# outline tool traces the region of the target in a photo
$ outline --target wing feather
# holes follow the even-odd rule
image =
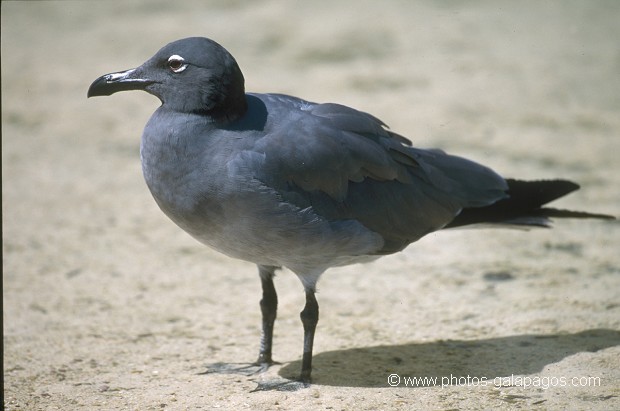
[[[464,208],[488,205],[506,197],[507,186],[504,179],[488,168],[471,161],[436,150],[413,149],[407,139],[389,131],[384,123],[371,115],[338,104],[316,104],[296,101],[298,108],[293,115],[289,114],[286,124],[271,125],[275,128],[258,140],[252,149],[263,155],[258,179],[278,191],[282,199],[303,208],[311,206],[318,215],[330,221],[354,219],[385,238],[384,252],[393,252],[404,247],[427,233],[444,227]],[[278,104],[287,103],[283,97],[279,96]]]

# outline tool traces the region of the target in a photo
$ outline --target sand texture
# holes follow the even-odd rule
[[[2,2],[2,124],[4,404],[6,410],[235,410],[586,409],[603,410],[620,409],[620,238],[619,222],[557,221],[552,230],[467,230],[433,233],[403,252],[372,263],[329,270],[319,282],[320,319],[315,344],[314,385],[296,392],[251,392],[259,382],[270,382],[299,373],[303,329],[298,316],[305,300],[300,282],[290,271],[281,271],[275,281],[280,300],[273,355],[282,364],[259,376],[201,374],[209,364],[253,361],[258,352],[260,283],[254,266],[213,252],[186,235],[161,213],[144,184],[138,157],[141,129],[160,102],[146,93],[122,93],[107,98],[85,99],[89,84],[102,74],[138,66],[169,41],[194,35],[212,37],[232,52],[244,72],[248,91],[288,93],[318,102],[338,102],[372,113],[422,147],[436,147],[483,162],[506,176],[532,179],[562,177],[581,183],[583,189],[553,205],[620,215],[620,1],[444,1],[217,1]],[[412,377],[428,379],[411,388]]]

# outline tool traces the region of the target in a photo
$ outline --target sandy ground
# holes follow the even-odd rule
[[[300,366],[302,289],[296,277],[286,270],[275,279],[281,301],[273,355],[283,363],[262,376],[199,375],[209,363],[254,361],[258,346],[260,285],[254,266],[209,251],[182,232],[159,211],[141,177],[138,148],[141,129],[159,102],[145,93],[123,93],[109,98],[85,99],[88,86],[98,75],[139,65],[168,41],[192,35],[210,36],[229,48],[244,70],[248,90],[284,92],[323,102],[341,102],[373,113],[420,146],[436,146],[484,162],[505,175],[532,178],[565,177],[582,183],[582,189],[556,205],[620,215],[620,28],[619,2],[425,2],[323,1],[299,2],[222,0],[206,2],[2,2],[2,78],[4,405],[6,410],[411,409],[620,409],[620,224],[594,221],[560,221],[552,231],[468,230],[431,234],[402,253],[365,265],[329,270],[319,283],[321,314],[315,348],[314,385],[296,392],[251,392],[259,381],[270,381],[296,374]],[[436,378],[411,388],[409,377]],[[387,384],[390,373],[401,377],[398,388]]]

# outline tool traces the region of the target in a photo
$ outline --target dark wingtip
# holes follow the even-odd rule
[[[545,207],[535,211],[537,215],[542,215],[546,217],[571,218],[578,218],[576,219],[588,218],[606,220],[616,220],[615,216],[604,214],[570,210],[551,208]]]
[[[513,200],[518,202],[523,207],[536,208],[562,197],[570,193],[579,189],[580,187],[577,183],[567,180],[558,179],[550,180],[540,180],[528,181],[512,179],[505,179],[509,187],[508,193]]]
[[[527,181],[507,179],[509,197],[487,207],[464,209],[446,228],[456,227],[465,225],[485,223],[547,226],[550,221],[546,220],[551,217],[564,218],[588,218],[606,220],[613,220],[617,218],[610,215],[542,207],[546,204],[579,189],[579,185],[571,181],[565,180],[549,180]]]

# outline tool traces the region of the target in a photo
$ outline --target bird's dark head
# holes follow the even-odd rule
[[[230,53],[217,43],[207,38],[193,37],[172,42],[164,47],[142,65],[133,69],[107,74],[96,79],[91,85],[88,91],[88,97],[99,96],[107,96],[119,91],[132,90],[143,90],[158,97],[167,109],[179,112],[204,114],[218,121],[230,121],[239,117],[246,111],[246,105],[243,76],[235,60]]]

